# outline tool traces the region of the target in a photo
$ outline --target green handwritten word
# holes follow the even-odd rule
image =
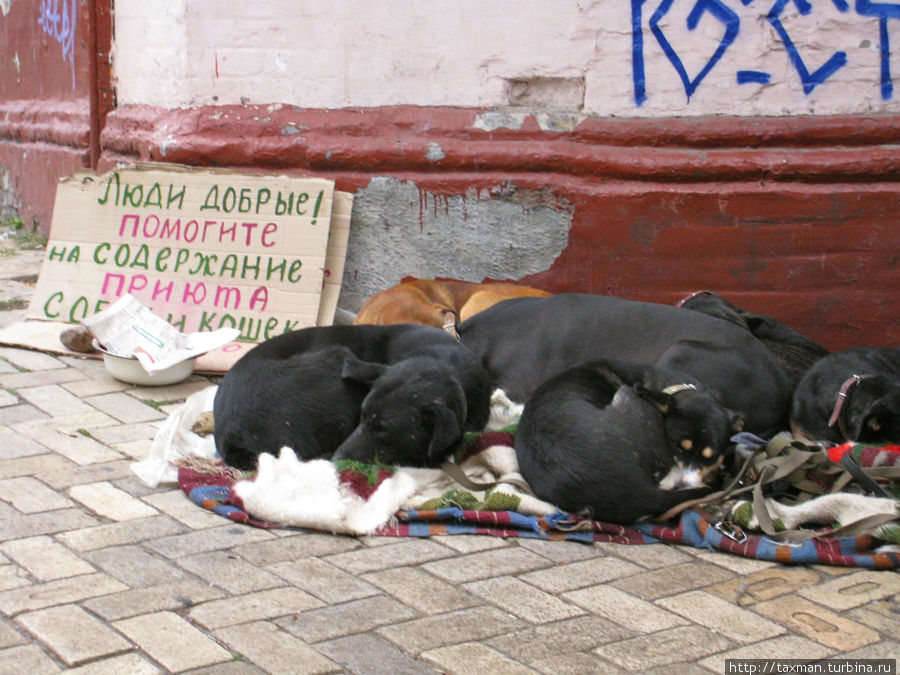
[[[299,259],[292,260],[260,255],[240,255],[232,253],[221,256],[217,254],[209,254],[185,248],[164,247],[153,252],[147,244],[135,246],[125,243],[114,247],[109,243],[100,243],[93,250],[92,261],[98,265],[112,265],[119,268],[138,269],[163,273],[183,273],[191,276],[239,278],[243,280],[296,283],[300,281],[303,262]],[[76,263],[80,253],[77,246],[69,249],[52,246],[47,258]]]
[[[243,188],[239,190],[230,186],[223,189],[218,185],[212,185],[200,209],[201,211],[210,210],[227,213],[259,213],[261,207],[271,202],[272,193],[268,188],[258,189],[254,200],[252,188]],[[310,213],[307,206],[311,199],[310,192],[295,193],[290,191],[285,194],[279,190],[276,195],[274,206],[274,213],[278,216],[288,216],[293,215],[304,216]],[[315,224],[324,196],[324,191],[319,191],[313,202],[311,214],[312,218],[311,224]]]
[[[252,246],[258,243],[267,248],[277,244],[272,238],[278,229],[278,224],[271,222],[265,223],[207,220],[200,222],[194,219],[188,220],[183,224],[180,218],[172,219],[168,218],[162,219],[156,214],[150,214],[143,217],[137,214],[124,214],[119,229],[119,236],[128,236],[136,238],[182,241],[189,243],[230,242]]]
[[[165,204],[163,204],[163,188],[159,181],[147,186],[140,184],[132,185],[122,183],[118,172],[114,172],[107,180],[105,192],[97,201],[99,205],[106,205],[112,200],[111,204],[117,206],[127,206],[148,208],[153,206],[169,210],[174,208],[179,210],[183,208],[183,204],[186,191],[186,185],[177,186],[172,184],[167,185]]]

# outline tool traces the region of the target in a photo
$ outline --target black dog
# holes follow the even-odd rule
[[[860,347],[833,353],[816,362],[805,375],[794,392],[790,420],[793,433],[809,439],[839,443],[849,440],[867,443],[900,443],[900,349],[886,347],[874,348]]]
[[[487,375],[475,358],[448,334],[434,327],[409,325],[313,327],[287,333],[260,344],[243,356],[226,374],[217,390],[214,405],[216,447],[227,464],[244,469],[255,468],[259,453],[277,454],[284,445],[291,447],[300,459],[327,457],[410,465],[437,465],[454,450],[466,430],[482,430],[489,416],[490,387]]]
[[[552,378],[540,386],[526,404],[518,426],[515,443],[520,471],[537,496],[575,514],[587,509],[594,519],[627,525],[643,517],[658,515],[680,503],[706,495],[712,488],[706,481],[725,460],[731,434],[743,427],[740,417],[722,407],[707,389],[690,378],[658,368],[613,360],[587,362]]]
[[[773,353],[788,376],[792,389],[797,385],[804,374],[816,361],[829,353],[827,349],[808,338],[771,316],[747,311],[737,307],[723,298],[709,291],[698,291],[679,302],[677,306],[696,311],[728,321],[744,328],[749,331],[756,337]]]
[[[747,430],[760,435],[770,435],[786,429],[791,390],[788,378],[772,353],[747,330],[698,312],[688,312],[669,305],[632,301],[606,296],[578,294],[563,294],[544,298],[520,298],[503,301],[463,322],[458,328],[462,342],[476,354],[489,373],[493,386],[503,389],[514,400],[524,403],[543,381],[580,363],[602,357],[628,360],[647,365],[656,365],[688,375],[709,388],[723,405],[744,415]]]

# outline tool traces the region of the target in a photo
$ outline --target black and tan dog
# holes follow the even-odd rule
[[[765,437],[786,429],[791,392],[789,380],[773,354],[750,331],[704,314],[661,304],[631,301],[608,296],[577,294],[562,294],[543,298],[519,298],[503,301],[468,319],[458,327],[462,342],[480,359],[491,377],[492,385],[503,389],[513,401],[525,402],[543,381],[583,362],[601,358],[613,358],[662,367],[685,374],[708,387],[722,405],[744,415],[746,430]]]
[[[859,347],[833,353],[819,360],[808,370],[794,392],[790,420],[792,433],[811,440],[839,443],[849,440],[867,443],[900,443],[900,349],[888,347]]]
[[[586,363],[560,373],[538,387],[526,404],[517,431],[515,443],[520,472],[538,497],[577,514],[586,508],[594,519],[627,525],[642,518],[660,514],[681,503],[706,495],[714,486],[715,473],[730,451],[730,436],[742,428],[743,419],[723,407],[708,390],[692,378],[660,368],[615,360],[600,360]]]
[[[226,373],[215,396],[214,409],[216,447],[226,464],[244,469],[253,469],[261,452],[277,455],[283,446],[291,447],[299,459],[326,457],[416,466],[439,465],[455,448],[466,430],[482,430],[488,418],[491,392],[487,375],[476,359],[452,337],[438,328],[416,325],[340,326],[308,328],[280,335],[253,348]]]

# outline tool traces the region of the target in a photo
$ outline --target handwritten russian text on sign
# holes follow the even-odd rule
[[[332,215],[333,182],[324,179],[173,168],[169,165],[142,165],[101,175],[81,174],[59,182],[47,254],[30,308],[30,317],[75,323],[101,310],[128,292],[183,333],[229,328],[239,328],[242,341],[258,342],[289,330],[316,325],[327,264],[326,259]]]

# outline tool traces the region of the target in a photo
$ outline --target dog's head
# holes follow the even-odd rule
[[[352,358],[345,360],[342,374],[345,378],[372,385],[362,404],[359,424],[353,432],[335,451],[332,460],[347,459],[368,462],[376,460],[386,464],[413,466],[437,466],[451,454],[461,440],[467,412],[466,398],[462,387],[448,366],[432,358],[415,357],[390,365],[371,363]]]
[[[850,405],[847,414],[847,433],[851,440],[866,443],[900,443],[900,383],[880,375],[862,378],[852,392],[849,399]]]
[[[639,395],[653,404],[662,414],[668,447],[677,468],[699,473],[699,482],[703,483],[721,465],[730,449],[730,439],[733,434],[743,429],[744,418],[722,406],[712,394],[704,388],[690,384],[678,385],[658,391],[637,383],[634,388]]]

